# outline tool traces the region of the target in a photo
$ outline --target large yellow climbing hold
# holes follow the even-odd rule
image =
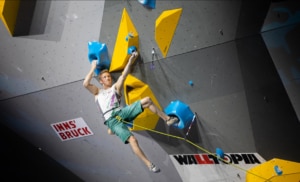
[[[167,54],[174,35],[176,28],[180,18],[182,12],[182,8],[178,8],[178,9],[169,10],[162,12],[162,14],[157,18],[155,26],[155,39],[161,51],[164,58],[165,58]]]
[[[161,109],[161,107],[149,86],[130,74],[129,74],[126,79],[124,83],[124,87],[125,99],[127,105],[134,103],[136,101],[148,96],[152,99],[153,103],[160,109]],[[150,129],[154,129],[159,119],[159,116],[158,116],[150,111],[150,110],[146,108],[138,117],[133,120],[135,121],[127,121],[129,122],[133,122],[133,126],[130,126],[130,130],[145,130],[145,128]],[[146,127],[142,128],[138,126]]]
[[[117,37],[111,62],[110,68],[110,72],[118,71],[123,70],[130,56],[130,54],[128,54],[128,50],[131,46],[135,46],[137,50],[138,49],[139,43],[139,38],[138,33],[127,12],[125,8],[124,7],[122,14]]]
[[[21,0],[0,0],[0,18],[4,24],[6,28],[12,37],[14,34],[14,32],[17,19],[19,9],[20,1]]]
[[[274,158],[250,169],[247,171],[246,178],[246,182],[276,182],[299,182],[300,178],[300,163]]]

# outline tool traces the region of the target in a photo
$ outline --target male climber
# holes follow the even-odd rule
[[[140,147],[136,138],[128,128],[126,124],[121,121],[131,121],[135,119],[146,108],[150,109],[154,113],[164,120],[168,126],[169,126],[179,121],[177,117],[171,117],[167,115],[159,109],[152,101],[150,97],[146,97],[139,100],[131,104],[124,107],[121,107],[120,103],[121,99],[123,85],[126,78],[130,71],[132,64],[138,56],[138,52],[136,51],[131,54],[131,55],[122,73],[115,83],[113,83],[111,75],[106,69],[101,71],[98,77],[99,81],[103,88],[99,88],[90,83],[93,76],[94,71],[96,68],[96,60],[92,61],[90,70],[84,79],[83,86],[92,93],[95,97],[95,102],[99,105],[105,120],[104,124],[108,127],[108,134],[116,134],[125,144],[129,143],[132,148],[133,152],[142,160],[149,169],[151,171],[155,173],[161,170],[153,164],[146,156]]]

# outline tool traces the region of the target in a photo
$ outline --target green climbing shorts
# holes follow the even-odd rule
[[[126,106],[120,110],[112,114],[112,116],[103,123],[109,127],[113,133],[121,139],[123,143],[128,144],[128,138],[133,135],[128,128],[127,124],[121,121],[120,121],[116,118],[117,116],[121,118],[125,121],[128,122],[130,122],[134,120],[139,114],[143,112],[143,109],[140,100]]]

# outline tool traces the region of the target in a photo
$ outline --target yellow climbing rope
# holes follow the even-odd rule
[[[237,165],[230,163],[227,161],[221,158],[220,158],[215,154],[200,146],[185,138],[170,134],[162,132],[152,129],[146,128],[146,127],[131,123],[126,121],[119,116],[114,117],[119,121],[126,123],[124,124],[129,124],[134,125],[141,128],[149,131],[155,133],[166,136],[178,139],[185,141],[190,144],[197,148],[206,153],[214,156],[223,162],[232,166],[247,173],[251,174],[260,178],[266,181],[270,181],[270,180],[256,174],[248,171],[248,170],[241,167]]]

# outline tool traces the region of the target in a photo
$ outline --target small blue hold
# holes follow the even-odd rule
[[[189,83],[190,86],[193,86],[194,84],[192,80],[190,80]]]
[[[216,154],[218,158],[224,159],[224,153],[222,149],[218,148],[216,148]]]
[[[128,48],[128,54],[132,54],[133,52],[137,51],[137,48],[134,46],[132,46]]]
[[[128,33],[128,37],[133,38],[134,37],[132,33]]]
[[[128,42],[129,38],[133,38],[134,37],[132,33],[128,33],[128,34],[125,38],[126,42]]]
[[[137,0],[146,7],[151,9],[155,9],[156,5],[156,0]]]
[[[280,170],[280,168],[276,165],[275,164],[274,169],[277,174],[278,175],[282,175],[282,170]]]

